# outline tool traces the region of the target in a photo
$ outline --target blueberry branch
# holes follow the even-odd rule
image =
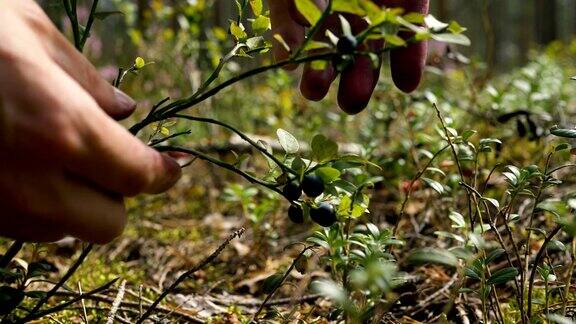
[[[216,159],[198,151],[190,148],[186,148],[169,146],[160,146],[155,148],[160,152],[179,152],[189,154],[194,156],[200,159],[216,165],[223,168],[233,172],[241,176],[250,182],[261,185],[283,196],[283,193],[277,188],[278,184],[264,181],[253,176],[244,171],[237,168],[233,165],[220,160]]]
[[[287,172],[297,176],[299,176],[298,172],[295,171],[288,167],[267,150],[240,131],[232,126],[223,122],[214,119],[198,117],[179,114],[177,114],[172,117],[183,119],[213,124],[221,126],[228,129],[233,132],[239,136],[245,141],[254,147],[264,155],[269,158],[273,161],[285,172]]]

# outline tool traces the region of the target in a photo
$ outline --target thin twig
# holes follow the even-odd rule
[[[405,208],[411,196],[415,182],[418,181],[430,166],[435,159],[444,151],[450,146],[446,145],[434,154],[430,160],[427,163],[418,173],[412,180],[409,187],[408,191],[401,206],[400,214],[395,223],[393,227],[393,236],[395,236],[397,231],[400,220],[403,218],[405,212]]]
[[[86,42],[90,35],[90,32],[94,22],[97,8],[99,1],[100,0],[93,0],[93,1],[90,12],[84,31],[80,40],[79,47],[80,52],[82,52]]]
[[[141,323],[149,317],[156,308],[161,301],[165,299],[167,295],[171,293],[178,285],[188,278],[197,271],[201,269],[214,261],[218,256],[229,244],[234,238],[242,236],[245,230],[246,229],[242,228],[233,233],[211,254],[198,264],[178,277],[152,304],[141,317],[139,317],[135,324]]]
[[[32,317],[36,316],[36,314],[47,301],[57,292],[59,288],[63,286],[68,280],[77,270],[84,261],[88,255],[92,250],[94,246],[93,244],[89,244],[86,248],[84,248],[81,254],[74,264],[70,267],[66,273],[52,289],[35,305],[27,316],[23,320],[24,322],[29,321]]]
[[[291,173],[294,175],[299,176],[299,173],[295,171],[288,167],[269,152],[263,147],[234,127],[230,125],[220,121],[214,119],[177,114],[173,117],[177,118],[200,122],[209,123],[221,126],[228,129],[239,136],[242,139],[248,143],[259,151],[264,155],[269,158],[277,164],[283,171]]]
[[[269,293],[256,312],[253,317],[252,322],[257,322],[258,317],[268,302],[279,288],[284,282],[295,267],[297,263],[304,254],[315,247],[314,245],[304,248],[294,260],[281,279],[276,284],[273,288],[271,292]]]
[[[540,249],[537,254],[533,264],[528,284],[527,307],[527,316],[529,321],[531,319],[532,311],[532,296],[533,286],[538,265],[540,262],[546,250],[547,245],[553,238],[561,229],[561,226],[558,225],[547,235]]]
[[[24,243],[23,241],[15,240],[10,246],[6,252],[0,259],[0,269],[3,269],[7,267],[13,259],[23,247]]]
[[[104,285],[84,294],[80,294],[76,297],[68,301],[43,311],[38,312],[29,314],[26,318],[16,321],[19,323],[25,323],[48,315],[65,309],[81,300],[86,299],[91,296],[107,290],[111,286],[120,278],[116,278]]]
[[[282,191],[277,188],[277,184],[264,181],[253,176],[237,168],[233,165],[227,163],[209,156],[196,150],[189,148],[185,148],[169,146],[160,146],[155,148],[160,152],[178,152],[190,154],[197,157],[201,159],[233,172],[241,176],[250,182],[261,185],[283,196]]]

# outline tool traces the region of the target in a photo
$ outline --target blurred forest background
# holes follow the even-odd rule
[[[536,45],[546,45],[555,40],[570,41],[576,32],[576,0],[431,0],[431,13],[443,21],[455,20],[464,23],[472,40],[472,46],[464,50],[468,54],[473,53],[481,60],[501,71],[527,63],[529,50]],[[233,0],[101,0],[101,6],[112,10],[121,9],[123,13],[132,12],[135,26],[143,30],[158,22],[158,16],[166,18],[176,32],[190,26],[195,27],[202,26],[202,30],[210,30],[214,27],[228,28],[229,18],[235,15],[235,6]],[[122,39],[119,34],[125,33],[122,19],[118,19],[116,24],[105,24],[111,33],[106,33],[110,41]],[[42,0],[43,5],[54,15],[62,15],[60,8],[60,1],[52,0]],[[190,6],[200,10],[192,14]],[[178,17],[186,17],[190,20],[186,23]],[[198,33],[202,38],[207,34]],[[65,21],[60,18],[55,21]]]

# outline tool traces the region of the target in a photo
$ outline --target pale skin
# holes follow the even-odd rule
[[[143,193],[160,193],[172,187],[180,177],[181,169],[175,160],[148,147],[119,124],[117,120],[127,117],[136,109],[136,103],[129,96],[116,89],[100,76],[96,68],[76,50],[56,28],[38,5],[32,0],[0,0],[0,236],[16,239],[39,242],[54,241],[69,235],[92,243],[106,243],[120,235],[126,223],[124,198]],[[352,113],[362,110],[368,102],[377,80],[378,72],[366,66],[366,62],[360,60],[351,71],[344,71],[339,98],[343,109]],[[303,41],[304,29],[288,12],[289,0],[270,0],[273,28],[275,33],[280,33],[291,45],[296,46]],[[306,98],[317,100],[323,98],[336,75],[332,71],[316,72],[305,68],[301,89]],[[285,58],[289,54],[276,46],[275,53],[277,59]],[[346,89],[346,84],[356,85]],[[351,101],[346,98],[360,98]]]

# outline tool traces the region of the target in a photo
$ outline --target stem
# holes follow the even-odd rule
[[[523,272],[522,280],[521,282],[522,294],[524,294],[526,276],[528,275],[529,267],[529,259],[531,240],[533,221],[535,217],[538,203],[540,199],[543,192],[548,174],[548,170],[551,158],[554,153],[549,153],[546,162],[543,176],[540,183],[537,194],[534,200],[533,208],[532,208],[529,220],[528,229],[528,233],[524,257],[525,262]]]
[[[84,248],[81,254],[74,264],[70,267],[66,273],[52,289],[40,300],[22,321],[26,322],[36,317],[37,313],[41,308],[68,280],[77,270],[84,261],[95,245],[90,244],[85,248]]]
[[[197,265],[192,268],[181,275],[165,290],[162,293],[150,306],[147,310],[136,322],[136,324],[143,323],[152,313],[161,301],[165,299],[167,295],[173,291],[176,287],[190,276],[207,265],[213,262],[224,249],[234,238],[242,236],[245,230],[241,228],[230,235],[216,250]]]
[[[74,298],[68,301],[51,308],[44,311],[39,312],[35,312],[30,313],[27,317],[17,322],[22,323],[34,320],[53,313],[66,309],[70,306],[93,295],[94,295],[106,290],[116,282],[120,278],[116,278],[104,285],[89,292],[83,294],[79,294]]]
[[[292,57],[294,58],[298,58],[305,49],[306,47],[309,43],[314,37],[327,18],[332,14],[331,10],[333,1],[329,0],[328,3],[327,8],[326,8],[317,22],[308,32],[302,44]]]
[[[250,182],[258,184],[263,186],[282,195],[284,194],[277,188],[275,183],[269,183],[252,176],[244,171],[240,170],[233,165],[227,163],[209,156],[196,150],[184,148],[168,146],[160,146],[155,148],[160,152],[180,152],[190,154],[195,156],[202,160],[206,161],[238,174]]]
[[[74,45],[78,51],[82,52],[82,46],[80,45],[81,41],[81,37],[79,27],[77,16],[77,0],[63,0],[65,10],[68,17],[71,23],[72,31],[73,31]]]
[[[424,167],[418,173],[411,181],[410,186],[403,202],[401,208],[400,214],[394,225],[393,230],[393,236],[395,236],[399,225],[400,220],[403,218],[405,212],[405,208],[410,198],[413,188],[413,186],[417,180],[419,180],[421,176],[425,173],[428,168],[437,157],[450,146],[446,145],[434,154]]]
[[[84,32],[80,40],[79,47],[80,52],[82,52],[84,47],[87,40],[90,35],[90,32],[93,25],[93,23],[95,19],[95,15],[97,8],[99,0],[93,0],[93,1],[88,19],[87,23],[86,24]]]
[[[455,162],[457,166],[462,183],[465,183],[465,180],[461,165],[454,145],[450,137],[450,134],[441,114],[440,110],[436,104],[433,104],[444,131],[445,133],[446,139],[450,147],[454,157]],[[468,203],[468,211],[469,215],[470,227],[472,234],[474,231],[474,220],[472,215],[472,211],[471,194],[469,190],[466,190]]]
[[[6,252],[0,259],[0,269],[2,269],[6,268],[22,248],[25,242],[17,240],[12,243],[9,248]]]
[[[258,317],[268,302],[283,283],[295,267],[297,263],[304,254],[309,250],[313,249],[316,246],[309,246],[304,248],[296,258],[295,258],[290,266],[284,274],[280,281],[274,286],[273,290],[269,293],[265,299],[259,307],[257,311],[253,316],[252,323],[258,322]]]
[[[264,155],[272,160],[284,171],[290,173],[299,177],[299,173],[293,170],[285,165],[272,154],[267,151],[267,150],[240,131],[232,126],[223,122],[214,119],[177,114],[173,117],[183,119],[194,121],[209,123],[221,126],[230,130],[239,136],[245,141],[254,147]]]
[[[528,308],[527,312],[528,320],[530,320],[532,316],[532,294],[535,277],[537,271],[537,267],[541,260],[544,254],[547,245],[557,233],[561,230],[561,226],[557,225],[548,235],[545,239],[543,244],[537,254],[531,271],[530,278],[528,284],[528,294],[527,298]]]
[[[566,317],[566,309],[568,301],[568,297],[570,290],[571,280],[573,271],[574,271],[576,260],[576,240],[572,239],[571,245],[572,247],[572,252],[570,265],[567,274],[566,278],[567,277],[564,290],[564,300],[562,304],[562,309],[561,314]]]
[[[224,89],[238,82],[251,77],[271,70],[278,69],[287,65],[303,63],[318,60],[328,60],[336,53],[325,53],[296,59],[288,59],[266,66],[259,67],[231,78],[205,92],[199,96],[193,96],[173,102],[160,109],[154,114],[144,119],[130,128],[130,132],[135,135],[142,129],[153,122],[169,118],[179,112],[195,105],[215,95]]]

